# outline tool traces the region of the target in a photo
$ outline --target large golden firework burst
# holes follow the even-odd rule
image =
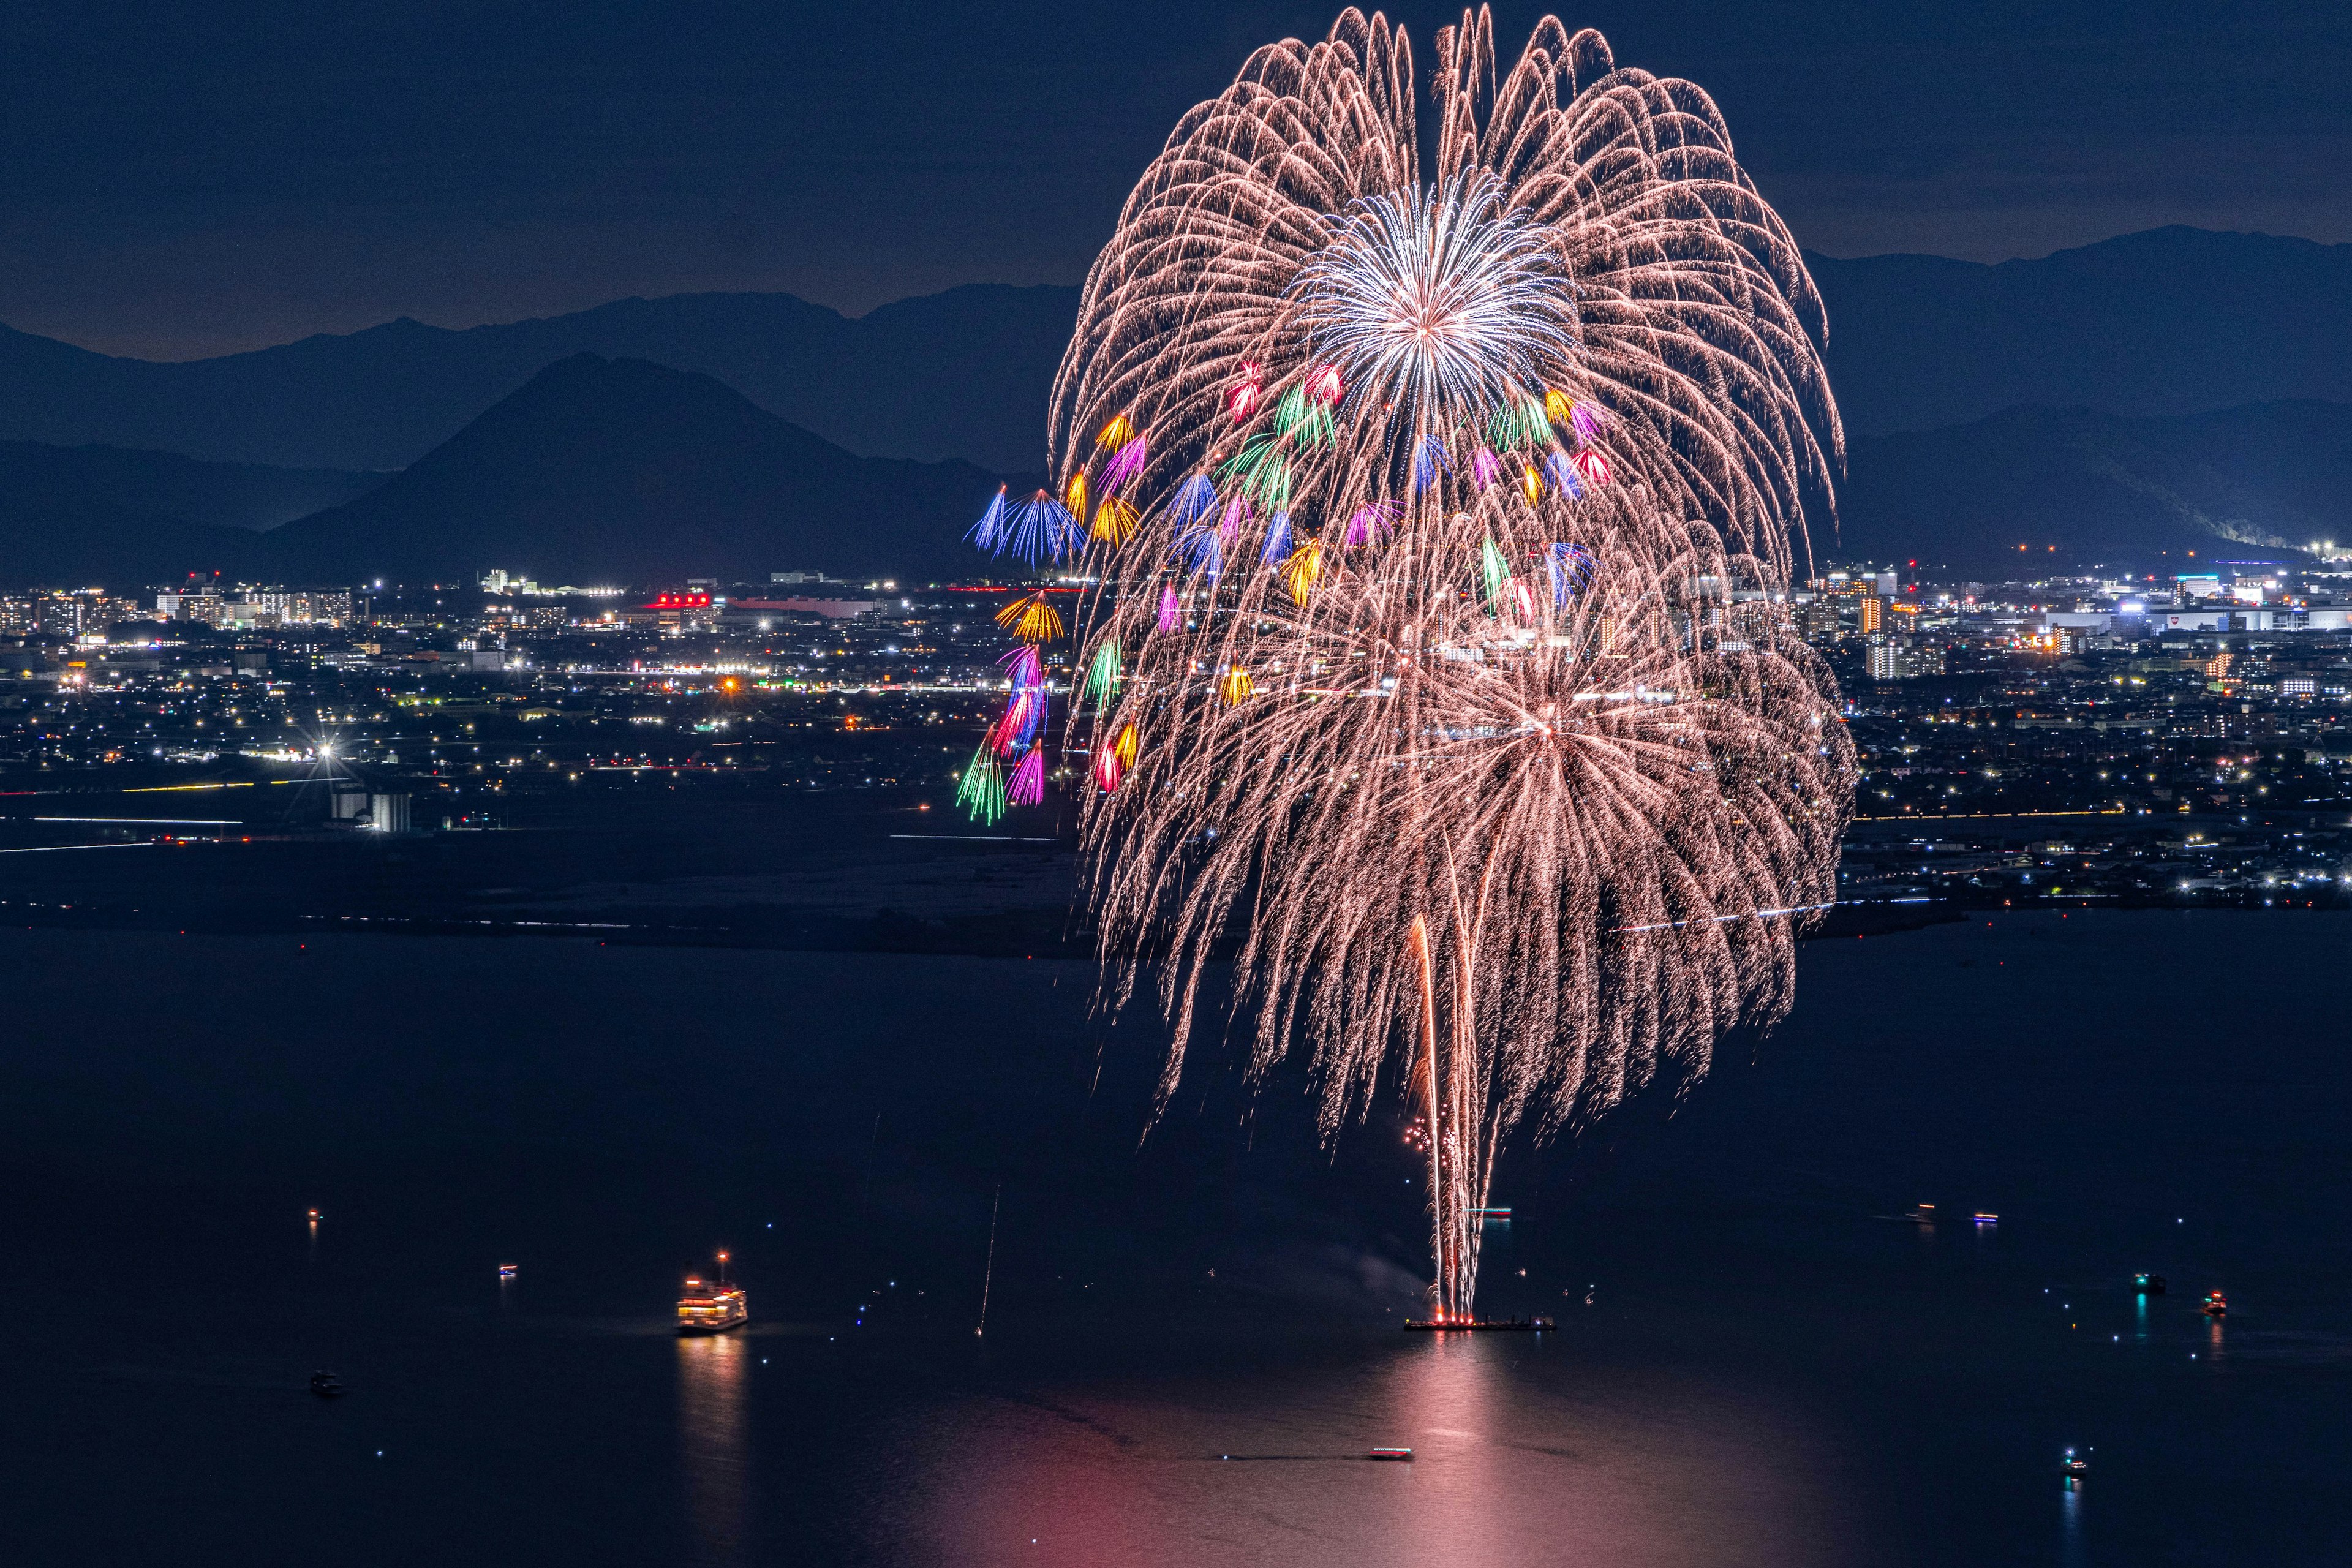
[[[1402,30],[1349,9],[1323,41],[1261,48],[1223,94],[1187,113],[1134,191],[1090,276],[1052,405],[1053,457],[1097,593],[1085,606],[1076,731],[1095,758],[1084,837],[1112,1001],[1124,1004],[1148,975],[1176,1026],[1161,1093],[1176,1086],[1212,957],[1232,952],[1234,1005],[1253,1020],[1256,1069],[1303,1044],[1318,1076],[1327,1135],[1366,1110],[1387,1075],[1428,1118],[1437,1310],[1474,1310],[1478,1227],[1499,1145],[1524,1121],[1547,1136],[1610,1107],[1673,1062],[1696,1078],[1723,1030],[1786,1013],[1801,925],[1831,899],[1853,769],[1829,678],[1792,630],[1784,600],[1810,500],[1825,500],[1841,438],[1817,350],[1826,325],[1795,243],[1736,162],[1722,118],[1697,87],[1615,67],[1604,40],[1547,18],[1505,71],[1484,9],[1435,36],[1433,170],[1420,168],[1412,53]]]

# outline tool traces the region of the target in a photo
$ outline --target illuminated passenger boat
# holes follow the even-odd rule
[[[2217,1290],[2207,1294],[2201,1310],[2207,1315],[2217,1318],[2226,1315],[2228,1304],[2223,1292]]]
[[[687,1278],[685,1292],[677,1303],[677,1331],[683,1334],[718,1333],[734,1328],[748,1320],[748,1297],[742,1286],[727,1281],[723,1274],[728,1254],[719,1253],[720,1277],[716,1282],[708,1282],[698,1277]]]

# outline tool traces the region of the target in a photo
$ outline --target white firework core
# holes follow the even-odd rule
[[[1356,203],[1328,246],[1307,259],[1288,291],[1305,306],[1302,320],[1316,357],[1338,363],[1355,395],[1395,410],[1400,422],[1427,429],[1542,384],[1540,364],[1564,363],[1573,352],[1573,307],[1570,282],[1540,226],[1507,206],[1500,183],[1476,171],[1440,189],[1428,187],[1371,196]]]

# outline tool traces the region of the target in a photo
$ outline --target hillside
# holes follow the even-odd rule
[[[787,294],[708,294],[621,301],[565,316],[450,331],[404,319],[348,335],[320,335],[253,353],[174,364],[110,357],[0,326],[0,437],[72,446],[100,442],[184,453],[215,460],[351,469],[392,469],[414,462],[554,361],[580,353],[636,358],[718,377],[759,405],[854,452],[936,459],[956,457],[1007,468],[1042,468],[1045,395],[1075,313],[1075,289],[973,287],[884,307],[854,321]]]
[[[1926,256],[1886,256],[1851,260],[1808,257],[1829,309],[1831,379],[1850,434],[1864,436],[1958,425],[2020,404],[2087,407],[2122,416],[2186,414],[2273,399],[2352,399],[2352,245],[2324,246],[2295,238],[2170,227],[2126,236],[2040,258],[1989,266]]]
[[[193,572],[244,574],[269,570],[270,549],[256,531],[354,497],[383,482],[383,475],[204,462],[173,454],[98,446],[64,448],[28,442],[0,442],[0,584],[20,584],[171,581]]]
[[[249,353],[175,364],[112,358],[0,327],[0,437],[70,445],[102,442],[234,461],[348,469],[391,469],[414,462],[553,361],[579,353],[640,359],[718,378],[762,408],[856,454],[965,460],[1003,470],[1042,468],[1046,396],[1077,305],[1076,289],[975,286],[886,306],[855,321],[783,293],[706,294],[625,300],[563,316],[455,331],[402,320],[349,335],[322,335]],[[2024,402],[2136,416],[2187,413],[2276,398],[2352,399],[2352,246],[2168,227],[1997,267],[1919,256],[1811,259],[1829,307],[1831,374],[1850,431],[1860,437],[1960,424]]]
[[[2155,571],[2187,555],[2271,555],[2319,540],[2352,541],[2352,406],[2312,400],[2257,404],[2192,416],[2127,418],[2075,408],[2018,407],[1962,426],[1854,441],[1842,500],[1843,531],[1834,546],[1817,540],[1816,549],[1830,558],[1913,559],[1972,574],[2014,574],[2030,558],[2038,569],[2130,560]]]
[[[858,458],[765,412],[718,381],[636,360],[578,354],[553,363],[407,469],[362,498],[288,524],[266,536],[286,577],[299,581],[467,579],[494,565],[546,582],[652,584],[696,575],[754,579],[772,569],[817,566],[857,575],[921,576],[971,570],[975,562],[961,538],[1001,481],[971,465]]]

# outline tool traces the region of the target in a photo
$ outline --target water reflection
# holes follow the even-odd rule
[[[750,1353],[740,1334],[682,1335],[676,1340],[679,1372],[679,1442],[690,1537],[700,1548],[694,1560],[715,1564],[745,1562],[749,1514],[747,1384]]]
[[[2084,1548],[2082,1513],[2084,1484],[2074,1477],[2066,1477],[2062,1483],[2060,1530],[2060,1562],[2071,1568],[2084,1562]]]
[[[1503,1352],[1497,1338],[1438,1332],[1398,1359],[1390,1370],[1388,1410],[1397,1435],[1381,1440],[1412,1447],[1416,1450],[1410,1506],[1399,1510],[1391,1527],[1405,1559],[1430,1563],[1501,1561],[1514,1553],[1495,1533],[1511,1510],[1504,1504],[1527,1478],[1504,1473],[1527,1468],[1526,1456],[1502,1445],[1515,1436],[1496,1363]]]

